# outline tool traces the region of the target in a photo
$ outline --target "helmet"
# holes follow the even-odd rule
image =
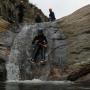
[[[49,8],[49,10],[52,10],[52,8]]]
[[[43,29],[38,29],[38,34],[42,34],[43,33]]]
[[[52,8],[49,8],[49,11],[52,11]]]

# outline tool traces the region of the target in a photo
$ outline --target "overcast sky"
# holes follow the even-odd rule
[[[49,8],[52,8],[55,13],[57,19],[72,13],[73,12],[78,9],[88,4],[90,4],[90,0],[28,0],[31,2],[41,9],[43,9],[41,10],[45,13],[44,14],[48,16],[49,12],[48,11]]]

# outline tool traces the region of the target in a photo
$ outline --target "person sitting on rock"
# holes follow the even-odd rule
[[[42,21],[40,14],[41,13],[37,13],[35,19],[36,24],[37,23],[41,23]]]
[[[16,6],[17,14],[19,24],[20,23],[24,22],[23,21],[24,13],[25,8],[24,3],[23,1],[20,1],[20,4]]]
[[[31,61],[33,62],[37,62],[37,58],[40,54],[41,58],[39,59],[41,59],[40,62],[46,61],[45,60],[45,53],[47,46],[47,42],[48,44],[46,37],[43,33],[43,30],[41,29],[38,30],[38,35],[34,37],[33,42],[32,40],[33,50],[32,57]]]
[[[54,21],[56,19],[55,16],[54,11],[53,13],[52,9],[49,9],[50,14],[49,15],[49,21]]]

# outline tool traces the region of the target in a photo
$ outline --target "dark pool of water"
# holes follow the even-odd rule
[[[90,90],[90,83],[75,83],[77,84],[73,83],[71,83],[65,82],[67,83],[63,82],[35,82],[37,83],[33,82],[10,82],[4,83],[6,82],[0,82],[0,90]]]

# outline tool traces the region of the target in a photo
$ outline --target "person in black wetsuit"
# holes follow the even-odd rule
[[[53,13],[52,9],[49,9],[50,14],[49,15],[49,21],[53,21],[56,20],[54,12]]]
[[[41,23],[42,21],[40,14],[41,13],[37,13],[35,19],[36,24],[37,23]]]
[[[41,57],[41,61],[40,59],[41,62],[45,61],[45,53],[47,46],[47,42],[48,44],[46,37],[43,33],[43,30],[41,29],[38,30],[38,35],[34,37],[33,42],[32,40],[33,50],[32,57],[31,61],[33,62],[37,62],[37,58],[40,54]]]
[[[18,22],[21,23],[23,22],[24,13],[25,11],[24,12],[25,8],[24,3],[23,1],[20,1],[20,4],[16,6],[16,9],[18,13],[17,14],[18,18]]]

